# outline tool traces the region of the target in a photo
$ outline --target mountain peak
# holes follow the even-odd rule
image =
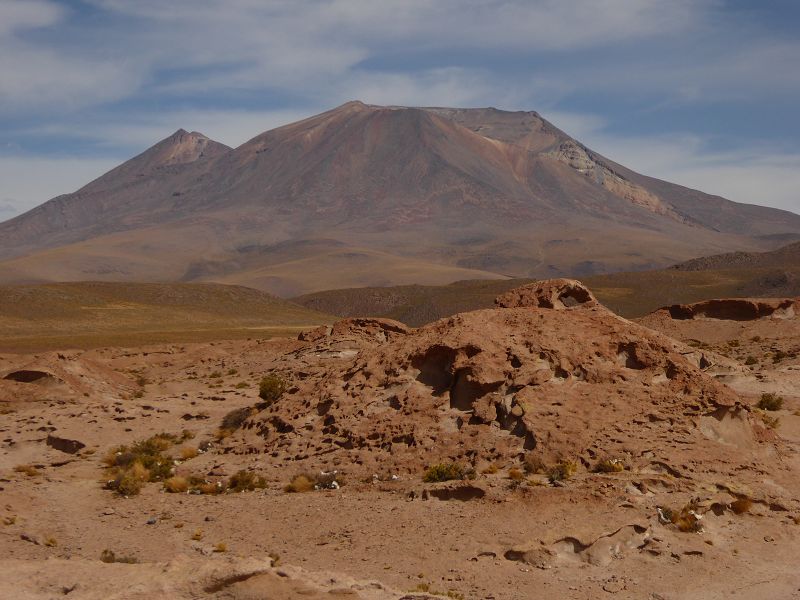
[[[85,279],[97,276],[136,279],[214,278],[294,294],[321,288],[508,276],[540,277],[661,266],[723,251],[767,249],[773,236],[800,236],[800,216],[771,209],[739,205],[638,174],[590,150],[535,113],[482,108],[374,106],[353,100],[329,111],[265,132],[232,150],[200,133],[181,129],[75,193],[60,197],[0,227],[0,258],[25,255],[24,263],[0,262],[0,275],[24,271],[28,276]],[[128,257],[119,255],[122,246],[130,249]]]
[[[191,163],[201,159],[213,158],[226,153],[231,150],[228,146],[212,140],[198,131],[189,132],[182,128],[156,144],[137,157],[142,158],[149,168],[155,168],[174,165]]]

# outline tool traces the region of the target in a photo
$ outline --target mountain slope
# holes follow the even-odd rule
[[[577,275],[665,266],[697,256],[736,250],[766,250],[777,240],[800,235],[800,216],[783,211],[739,204],[636,174],[589,150],[533,112],[507,112],[491,109],[375,107],[352,101],[336,109],[256,136],[234,150],[195,134],[179,132],[73,194],[61,196],[0,226],[0,281],[37,281],[89,279],[183,281],[210,280],[249,285],[284,294],[298,294],[333,287],[403,283],[445,283],[459,279]]]

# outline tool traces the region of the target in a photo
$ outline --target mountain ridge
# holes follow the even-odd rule
[[[545,277],[662,267],[695,257],[735,250],[768,250],[778,239],[800,235],[800,215],[769,208],[743,205],[638,174],[596,153],[533,112],[480,109],[382,107],[351,101],[334,109],[257,135],[234,149],[182,129],[74,193],[64,195],[0,225],[0,282],[102,279],[170,281],[221,281],[291,295],[320,290],[319,275],[292,272],[293,265],[324,264],[339,275],[333,286],[438,283],[468,278]],[[270,249],[280,247],[284,262],[276,263]],[[416,274],[402,274],[404,261],[414,265]],[[286,256],[285,243],[297,243],[295,255]],[[325,239],[344,245],[338,248],[316,242]],[[262,248],[257,254],[244,248]]]

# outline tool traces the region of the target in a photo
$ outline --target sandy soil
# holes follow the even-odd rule
[[[592,599],[606,597],[642,599],[800,598],[800,479],[800,370],[797,357],[772,360],[777,348],[790,353],[797,345],[800,320],[680,321],[653,318],[645,324],[683,340],[697,340],[714,364],[694,373],[711,387],[726,382],[719,393],[748,406],[764,391],[778,391],[785,399],[776,430],[761,429],[756,411],[741,422],[720,421],[715,431],[752,422],[756,434],[747,447],[709,439],[702,417],[675,415],[663,431],[674,432],[674,463],[643,459],[672,452],[660,439],[636,442],[642,451],[621,473],[594,473],[581,461],[574,477],[552,483],[542,474],[517,475],[521,454],[509,452],[488,462],[476,459],[475,480],[423,483],[423,471],[412,461],[373,477],[357,464],[340,464],[342,487],[290,494],[283,487],[297,474],[319,466],[319,458],[232,450],[252,441],[248,429],[215,442],[223,417],[234,409],[258,405],[258,380],[267,372],[295,361],[295,376],[303,382],[287,392],[287,407],[307,390],[321,390],[327,374],[387,352],[395,344],[422,343],[421,333],[403,333],[375,342],[375,325],[348,327],[305,340],[236,341],[0,356],[0,598],[317,598],[341,596],[357,598],[420,598],[437,597],[501,599],[556,598]],[[212,444],[196,457],[176,462],[176,473],[201,473],[216,481],[248,468],[266,478],[263,490],[213,495],[165,492],[160,482],[146,483],[139,495],[124,497],[103,487],[109,476],[102,459],[112,448],[164,432],[179,434],[185,429],[194,435],[167,451],[177,459],[181,447]],[[695,532],[684,532],[659,517],[665,508],[677,510],[690,504],[701,518]],[[603,424],[604,436],[625,439],[662,425],[633,420]],[[630,376],[622,385],[640,417],[652,409],[646,387]],[[137,561],[133,564],[100,562],[104,550]],[[568,380],[560,390],[591,389],[592,383]],[[280,408],[281,402],[250,417],[255,424]],[[753,501],[740,515],[731,506],[740,497]],[[641,331],[619,319],[620,332]],[[576,438],[576,457],[585,458],[581,440]],[[612,322],[599,315],[598,332]],[[741,364],[751,354],[757,363]],[[580,342],[580,329],[570,333]]]

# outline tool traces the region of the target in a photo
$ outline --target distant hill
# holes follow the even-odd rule
[[[63,348],[83,348],[110,345],[132,345],[157,342],[195,341],[247,337],[268,337],[295,333],[299,330],[331,321],[331,317],[259,291],[241,287],[212,284],[177,284],[80,282],[38,285],[18,285],[0,286],[0,351],[8,352]]]
[[[54,281],[210,281],[248,286],[287,296],[333,288],[411,284],[439,285],[458,280],[549,277],[659,268],[695,257],[737,250],[772,250],[780,241],[800,239],[800,214],[737,203],[638,174],[600,155],[533,112],[507,112],[491,108],[469,109],[372,106],[352,101],[331,111],[260,134],[233,150],[198,133],[181,130],[74,193],[63,195],[0,225],[0,282],[35,283]]]
[[[668,269],[589,276],[580,278],[595,294],[602,303],[615,312],[629,318],[639,317],[663,306],[726,297],[787,297],[800,296],[800,261],[796,257],[800,244],[793,244],[772,252],[751,254],[739,253],[724,256],[731,257],[747,256],[748,263],[731,264],[730,259],[711,257],[690,262],[696,267],[690,269],[681,264]],[[413,326],[418,326],[458,312],[491,307],[496,296],[531,280],[506,280],[502,281],[463,281],[444,286],[405,286],[332,290],[296,297],[295,302],[317,310],[342,316],[379,316],[393,318]],[[716,263],[726,268],[712,268]]]
[[[800,265],[800,242],[796,242],[768,252],[737,252],[721,254],[693,259],[673,266],[673,269],[684,271],[691,271],[714,270],[736,268],[762,268],[771,267],[782,268]]]

